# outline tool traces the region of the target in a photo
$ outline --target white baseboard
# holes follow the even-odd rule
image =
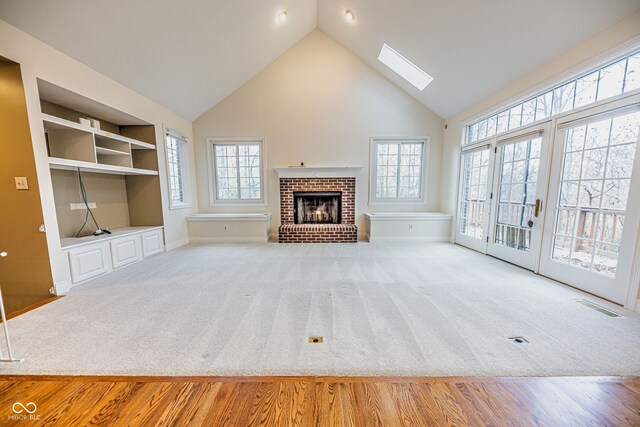
[[[268,243],[270,239],[266,236],[264,237],[194,237],[190,238],[190,243]]]
[[[165,248],[166,251],[170,251],[179,247],[189,244],[190,240],[188,239],[184,239],[178,241],[167,244]]]
[[[55,283],[54,284],[55,291],[57,296],[66,295],[70,290],[72,286],[70,281],[67,280]]]
[[[414,236],[396,236],[374,237],[369,236],[367,240],[371,243],[381,243],[404,242],[409,242],[432,243],[449,243],[449,237],[436,237]]]

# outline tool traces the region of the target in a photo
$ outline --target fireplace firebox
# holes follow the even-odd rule
[[[340,224],[342,220],[342,192],[294,192],[294,198],[293,215],[295,224]]]

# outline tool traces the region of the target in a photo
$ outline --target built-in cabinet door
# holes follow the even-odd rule
[[[98,276],[106,273],[110,271],[108,246],[105,242],[104,244],[81,247],[68,252],[71,274],[73,283],[81,282]]]
[[[113,268],[116,269],[141,260],[142,256],[141,240],[139,235],[133,235],[110,241],[111,254],[112,256]]]
[[[628,295],[637,243],[640,213],[640,156],[639,152],[640,118],[640,97],[636,97],[632,105],[627,101],[618,108],[614,104],[606,109],[599,107],[569,116],[558,122],[555,138],[549,197],[552,205],[546,214],[545,235],[539,273],[623,305],[635,296]]]
[[[492,202],[490,220],[490,226],[487,252],[491,255],[530,270],[535,269],[541,245],[543,228],[543,211],[545,204],[550,126],[549,123],[503,136],[497,140],[495,152],[494,184],[490,198]]]
[[[143,256],[145,258],[152,255],[162,252],[164,248],[162,230],[154,230],[150,232],[141,235]]]

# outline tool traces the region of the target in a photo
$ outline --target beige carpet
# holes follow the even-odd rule
[[[617,308],[626,318],[611,318],[572,301],[585,295],[500,261],[456,246],[445,244],[356,244],[284,245],[191,245],[150,259],[74,289],[67,297],[9,321],[16,353],[27,360],[19,365],[0,364],[0,374],[16,373],[47,374],[198,375],[362,375],[449,376],[640,375],[640,316]],[[530,344],[517,344],[507,339],[518,334],[527,338]],[[308,344],[308,336],[324,336],[324,344]]]

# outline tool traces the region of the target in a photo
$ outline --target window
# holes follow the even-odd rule
[[[212,169],[212,191],[211,198],[212,204],[223,203],[255,203],[262,204],[265,200],[264,194],[263,149],[263,140],[241,138],[229,139],[209,138]]]
[[[476,239],[482,239],[484,235],[485,210],[487,199],[487,192],[489,161],[490,152],[489,147],[477,150],[469,151],[462,153],[462,172],[461,193],[459,215],[459,233]]]
[[[187,184],[188,178],[188,155],[186,149],[187,140],[184,136],[174,131],[166,130],[166,142],[167,160],[169,184],[170,208],[189,207]]]
[[[371,181],[371,202],[397,201],[408,202],[424,202],[424,185],[425,167],[427,163],[428,138],[415,139],[411,138],[387,139],[381,139],[373,138],[372,142]]]
[[[471,144],[507,131],[519,128],[541,120],[585,106],[618,95],[640,89],[640,51],[623,58],[582,75],[577,78],[536,95],[526,100],[467,126],[466,136],[463,145]]]
[[[384,44],[379,55],[378,59],[387,66],[414,86],[421,91],[434,80],[433,78],[417,66],[390,47],[386,44]]]
[[[629,197],[633,167],[640,127],[640,113],[636,111],[612,117],[593,118],[584,123],[577,123],[564,130],[564,142],[559,197],[557,202],[552,260],[610,276],[616,275]]]

